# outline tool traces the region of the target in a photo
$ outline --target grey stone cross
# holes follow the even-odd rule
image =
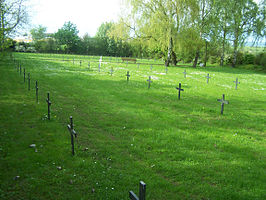
[[[73,137],[74,135],[76,139],[77,135],[77,134],[74,129],[73,120],[72,116],[70,116],[70,124],[67,125],[67,127],[70,133],[71,137],[71,143],[72,149],[72,153],[73,157],[75,153],[74,150],[74,137]]]
[[[129,72],[128,70],[126,75],[127,77],[127,83],[129,80],[129,76],[130,78]]]
[[[211,77],[209,76],[209,72],[206,77],[207,79],[207,85],[208,83],[208,82]]]
[[[240,85],[240,82],[238,82],[238,78],[236,78],[236,81],[232,81],[236,84],[235,88],[237,91],[237,87],[239,83]]]
[[[184,78],[186,78],[186,75],[187,73],[185,69],[183,73],[184,74]]]
[[[153,66],[151,64],[150,68],[151,72],[153,70]]]
[[[230,104],[228,103],[230,102],[225,100],[225,96],[223,93],[222,98],[223,99],[217,99],[217,101],[221,102],[221,114],[223,114],[224,108],[224,104]]]
[[[111,77],[113,73],[114,72],[113,67],[111,67],[110,71]]]
[[[150,86],[150,85],[152,81],[151,80],[151,76],[149,76],[149,79],[147,81],[149,82],[148,87],[149,90]]]
[[[139,188],[139,197],[137,197],[137,195],[132,191],[129,192],[129,198],[132,200],[145,200],[146,192],[146,184],[142,181],[140,181]]]
[[[176,87],[176,88],[178,91],[178,98],[180,101],[180,95],[181,91],[184,91],[184,89],[181,89],[181,83],[179,83],[179,87]]]
[[[165,67],[165,72],[167,75],[168,71],[168,67]]]

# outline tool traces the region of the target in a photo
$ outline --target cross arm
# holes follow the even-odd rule
[[[130,191],[129,194],[129,198],[132,200],[139,200],[139,199],[136,194],[132,191]]]

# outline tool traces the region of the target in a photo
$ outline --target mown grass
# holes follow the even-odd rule
[[[138,184],[141,179],[147,184],[147,199],[265,199],[266,184],[265,167],[265,87],[266,83],[265,74],[241,69],[211,67],[195,69],[187,67],[170,67],[167,75],[160,60],[138,60],[139,66],[135,64],[117,63],[117,59],[104,57],[101,72],[98,72],[98,57],[63,55],[58,55],[17,53],[13,55],[31,75],[32,79],[39,82],[40,103],[36,105],[34,84],[29,92],[21,74],[20,76],[15,69],[16,64],[8,58],[0,61],[1,78],[0,103],[1,112],[0,119],[1,130],[0,153],[0,178],[1,182],[0,193],[1,199],[128,199],[128,190],[138,191]],[[78,137],[75,141],[76,147],[76,156],[71,156],[70,136],[66,127],[70,115],[73,116],[75,129],[78,133]],[[50,92],[52,116],[51,122],[46,119],[47,105],[45,101],[48,90]],[[222,97],[223,93],[230,104],[225,106],[224,115],[220,115],[220,105],[217,99]],[[184,90],[181,95],[181,100],[177,101],[177,86],[180,81]],[[236,91],[233,81],[238,77],[240,84]],[[149,90],[147,80],[148,76],[152,76],[153,81]],[[128,84],[125,76],[128,70],[131,76]],[[205,76],[210,73],[211,79],[207,85]],[[37,152],[28,145],[35,143]],[[188,74],[185,79],[183,74],[185,68]],[[113,67],[114,73],[110,75],[110,68]],[[91,67],[87,69],[89,60]],[[153,71],[149,70],[153,63]],[[59,165],[63,170],[58,170]],[[15,180],[15,176],[21,176]]]

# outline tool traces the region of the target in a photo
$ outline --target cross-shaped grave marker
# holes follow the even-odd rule
[[[179,87],[176,87],[176,88],[178,91],[178,98],[180,101],[180,95],[181,91],[184,91],[184,89],[181,89],[181,83],[179,83]]]
[[[148,87],[149,90],[150,86],[150,85],[152,81],[151,80],[151,76],[149,76],[149,79],[147,81],[149,82]]]
[[[51,104],[50,98],[49,91],[47,94],[47,99],[46,100],[48,107],[48,120],[50,120],[50,107],[52,103]]]
[[[224,104],[230,104],[228,103],[230,102],[225,100],[225,96],[223,93],[222,98],[223,99],[217,99],[217,101],[221,102],[221,114],[223,114],[224,108]]]
[[[88,62],[88,69],[90,69],[90,62]]]
[[[146,184],[142,181],[140,181],[139,188],[139,197],[137,197],[137,195],[132,191],[129,192],[129,198],[132,200],[145,200],[146,192]]]
[[[76,139],[77,135],[77,134],[74,129],[73,120],[72,116],[70,116],[70,124],[67,125],[67,127],[70,133],[71,137],[71,143],[72,149],[72,153],[73,157],[75,153],[74,150],[74,140],[73,136],[74,134]]]
[[[168,67],[166,65],[165,70],[166,75],[168,72]]]
[[[23,71],[24,77],[24,84],[25,82],[25,76],[26,78],[25,67],[24,69],[24,73]]]
[[[36,88],[36,101],[38,104],[38,83],[36,79],[35,90]]]
[[[30,73],[28,73],[28,89],[30,92]]]
[[[80,67],[82,65],[82,61],[80,59]]]
[[[186,68],[183,73],[184,74],[184,78],[186,78],[186,73],[187,75]]]
[[[211,77],[209,76],[209,72],[206,77],[207,79],[207,85],[208,83],[208,82]]]
[[[129,72],[128,70],[126,75],[127,77],[127,83],[129,80],[129,76],[130,78]]]
[[[101,63],[99,63],[98,68],[99,73],[101,68]]]
[[[237,91],[237,87],[239,83],[240,85],[240,82],[238,82],[238,78],[236,78],[236,81],[232,81],[236,84],[235,88]]]
[[[111,77],[113,73],[114,72],[113,67],[111,67],[110,71]]]
[[[153,70],[153,66],[151,64],[150,68],[151,72]]]

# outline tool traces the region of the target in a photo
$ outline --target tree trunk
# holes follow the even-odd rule
[[[196,68],[199,56],[199,50],[197,50],[195,56],[194,60],[193,67]]]
[[[206,40],[205,43],[205,52],[204,65],[202,66],[206,67],[207,59],[207,55],[208,45]]]
[[[237,52],[238,46],[238,32],[236,29],[235,33],[234,44],[234,50],[233,54],[232,67],[236,67],[237,61],[237,56],[238,50]]]
[[[169,66],[170,62],[171,62],[171,58],[173,45],[173,41],[171,36],[170,35],[168,50],[167,59],[165,65],[165,66]]]
[[[172,51],[172,63],[175,67],[177,63],[177,60],[176,55],[174,51]]]
[[[221,55],[220,66],[223,66],[224,64],[224,58],[225,46],[226,32],[227,31],[224,31],[222,45],[222,51]]]

